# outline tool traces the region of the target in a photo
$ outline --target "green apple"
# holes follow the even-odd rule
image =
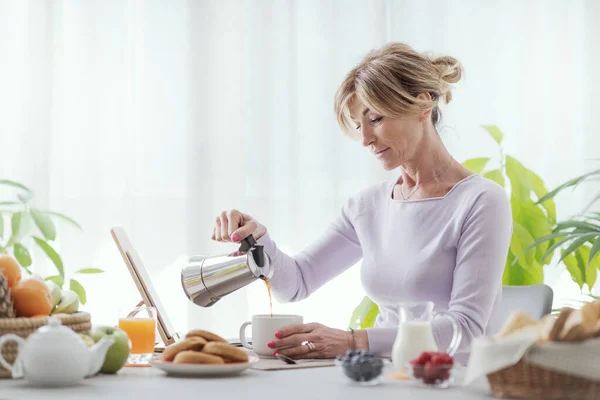
[[[100,372],[106,374],[115,374],[123,367],[127,360],[131,349],[131,342],[126,332],[118,328],[110,326],[95,326],[91,333],[91,336],[96,343],[104,337],[114,338],[114,342],[109,349],[106,355],[105,360],[101,369]]]
[[[52,309],[54,309],[60,301],[61,299],[61,289],[57,284],[52,281],[45,281],[45,282],[49,289],[51,293],[52,303]]]

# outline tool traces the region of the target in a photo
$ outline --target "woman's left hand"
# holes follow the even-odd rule
[[[327,327],[317,323],[290,325],[283,328],[276,332],[276,338],[267,345],[276,352],[288,356],[294,359],[333,358],[339,355],[343,355],[346,351],[353,348],[353,344],[352,333],[345,331]],[[315,349],[311,352],[306,342],[312,342]]]

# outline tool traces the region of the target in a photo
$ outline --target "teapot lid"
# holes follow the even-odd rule
[[[59,335],[73,335],[78,336],[75,332],[67,327],[62,325],[62,321],[59,317],[49,316],[47,324],[37,329],[36,336],[45,336],[50,335],[53,337],[58,334]]]

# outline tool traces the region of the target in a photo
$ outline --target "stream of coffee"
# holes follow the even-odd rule
[[[264,278],[268,291],[270,308],[270,314],[271,318],[273,315],[272,310],[273,312],[272,299],[271,286],[269,281],[268,278]]]

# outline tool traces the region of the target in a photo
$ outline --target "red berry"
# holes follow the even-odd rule
[[[434,384],[436,383],[436,379],[434,378],[424,378],[423,381],[425,384]]]
[[[438,376],[440,380],[445,381],[449,379],[450,377],[450,369],[448,368],[444,368],[442,369],[441,369]]]
[[[443,365],[447,363],[446,358],[446,357],[440,354],[437,354],[432,356],[430,361],[433,365],[438,366],[439,366]]]
[[[425,365],[431,358],[431,354],[428,352],[423,352],[416,360],[419,365]]]
[[[413,367],[413,376],[418,379],[423,378],[425,375],[425,371],[423,366],[416,365],[418,366]]]
[[[431,379],[435,380],[438,376],[439,370],[438,366],[430,362],[425,365],[424,374],[426,379]]]

